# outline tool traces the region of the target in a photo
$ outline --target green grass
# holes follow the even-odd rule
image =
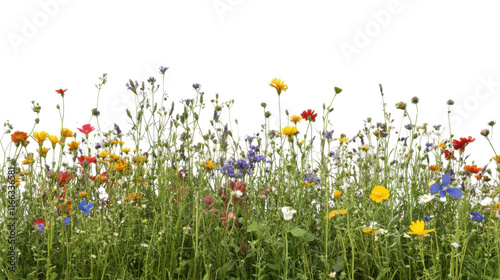
[[[381,88],[384,119],[378,121],[367,119],[357,134],[348,136],[327,134],[335,97],[345,94],[337,87],[328,107],[324,106],[314,122],[303,120],[296,125],[298,133],[290,136],[280,135],[279,128],[270,127],[266,103],[262,104],[262,129],[249,137],[240,137],[221,121],[221,115],[229,116],[233,102],[209,98],[196,86],[193,100],[165,107],[167,96],[160,82],[146,81],[128,91],[136,97],[136,107],[127,110],[129,131],[104,131],[99,127],[98,96],[108,77],[103,74],[98,85],[97,103],[89,122],[97,129],[86,136],[74,127],[68,127],[79,134],[76,138],[68,137],[53,145],[48,139],[43,145],[51,150],[44,156],[37,152],[38,144],[31,136],[28,144],[11,142],[11,136],[16,130],[7,121],[1,145],[4,153],[1,200],[3,218],[0,245],[2,256],[0,279],[330,279],[330,273],[336,273],[335,279],[500,279],[499,183],[497,155],[493,148],[489,165],[478,173],[484,177],[478,179],[463,167],[469,165],[467,147],[462,151],[454,149],[453,140],[460,140],[444,129],[418,123],[418,100],[395,104],[403,113],[400,128],[396,127],[384,102]],[[431,202],[419,203],[419,197],[430,194],[431,181],[439,183],[446,173],[453,175],[449,187],[463,188],[463,197],[454,200],[448,193],[444,203],[436,192]],[[7,260],[10,250],[8,225],[15,216],[15,270],[10,272]],[[426,216],[432,217],[425,224],[425,229],[435,229],[425,235],[407,235],[412,223]],[[375,186],[385,186],[391,195],[378,203],[369,197]],[[83,200],[94,203],[87,215],[76,206]],[[97,158],[95,163],[78,165],[80,154]],[[76,150],[68,151],[68,143],[86,138]],[[30,131],[19,128],[30,136],[42,131],[37,122]],[[43,233],[34,223],[37,218],[46,220]],[[61,130],[64,126],[64,94],[60,109]],[[471,210],[485,216],[483,221],[472,220]],[[296,211],[291,218],[285,219],[284,206]],[[447,161],[443,150],[453,151],[455,157]],[[288,114],[281,119],[283,124],[293,127]],[[330,218],[326,218],[332,210],[346,210]],[[60,172],[68,172],[68,182],[61,181]],[[105,189],[108,199],[100,199],[99,190]],[[38,115],[41,109],[34,101],[32,110]],[[10,186],[17,182],[21,185],[9,194]],[[415,106],[415,118],[406,109],[411,106]],[[208,110],[209,119],[200,118],[203,110]],[[491,136],[484,132],[484,137],[491,144]],[[66,217],[72,218],[68,225],[63,222]],[[15,201],[15,207],[8,208],[10,201]],[[402,123],[411,123],[411,127],[405,128]],[[438,170],[429,170],[435,164]]]

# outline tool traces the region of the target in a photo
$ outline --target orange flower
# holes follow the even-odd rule
[[[26,142],[27,137],[28,139],[28,134],[24,132],[18,131],[17,131],[12,134],[11,133],[11,138],[14,143],[19,143]]]
[[[85,197],[88,196],[88,193],[86,192],[83,192],[79,193],[80,198],[81,197]]]
[[[483,168],[478,168],[477,165],[471,165],[473,166],[467,165],[464,167],[464,171],[465,170],[472,173],[476,174],[480,172],[482,169]]]
[[[69,150],[70,151],[74,151],[75,149],[75,152],[78,148],[80,144],[80,142],[72,141],[72,142],[68,144]]]
[[[438,171],[439,170],[439,166],[435,165],[430,165],[429,168],[429,170],[434,171]]]
[[[337,198],[341,196],[341,192],[339,190],[335,190],[334,193],[334,197]]]

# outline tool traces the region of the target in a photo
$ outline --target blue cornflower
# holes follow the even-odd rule
[[[72,218],[68,217],[63,220],[63,221],[65,225],[69,225],[69,222],[72,220],[70,219]]]
[[[469,213],[473,216],[472,219],[479,221],[480,221],[484,220],[484,216],[479,214],[480,213],[476,212],[473,211]]]
[[[42,223],[40,223],[36,225],[39,229],[39,232],[42,233],[43,233],[45,229],[45,225]]]
[[[446,186],[451,182],[451,178],[449,174],[447,173],[441,178],[442,184],[436,183],[433,184],[430,188],[430,192],[433,193],[439,192],[440,197],[445,197],[447,192],[451,197],[457,199],[462,197],[462,192],[460,189],[456,188],[447,188]]]
[[[83,202],[82,200],[78,206],[79,209],[86,214],[89,214],[90,212],[90,210],[93,206],[93,202],[87,203],[86,199],[85,201],[84,199]]]

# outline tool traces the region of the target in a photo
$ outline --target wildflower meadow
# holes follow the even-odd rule
[[[392,279],[500,279],[500,186],[499,179],[500,157],[493,144],[494,120],[468,135],[453,135],[450,125],[418,123],[419,97],[387,105],[380,85],[382,119],[365,119],[354,136],[335,133],[331,112],[347,91],[332,86],[330,100],[299,112],[279,113],[288,87],[284,80],[270,78],[268,103],[278,104],[279,112],[271,112],[264,101],[255,111],[260,111],[261,130],[249,135],[241,135],[226,122],[233,100],[220,100],[217,94],[204,93],[201,84],[192,84],[191,98],[172,103],[164,88],[166,67],[161,66],[157,76],[141,82],[129,80],[123,88],[126,93],[134,96],[137,104],[123,112],[123,123],[117,123],[110,129],[101,129],[99,100],[108,78],[103,74],[96,86],[97,105],[81,120],[87,124],[78,127],[65,123],[65,99],[72,94],[71,89],[57,89],[47,94],[60,95],[61,101],[57,107],[61,129],[50,131],[39,125],[40,105],[33,100],[32,110],[37,119],[32,127],[17,127],[7,120],[1,140],[3,154],[1,184],[1,263],[0,279]],[[479,140],[491,146],[489,162],[476,163],[469,158],[468,145],[478,145]],[[269,120],[272,114],[278,115],[280,127],[273,127]],[[449,100],[442,109],[452,112],[454,101]]]

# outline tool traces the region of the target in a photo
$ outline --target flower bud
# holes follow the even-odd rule
[[[396,104],[396,108],[401,110],[405,110],[406,108],[406,106],[407,104],[403,102],[400,102]]]
[[[489,135],[490,131],[488,129],[485,129],[481,130],[480,134],[485,137],[487,137]]]
[[[334,87],[335,93],[338,94],[342,92],[342,89],[338,87]]]
[[[418,104],[419,100],[420,99],[416,96],[414,96],[411,100],[412,104]]]
[[[451,99],[450,98],[447,102],[447,104],[451,106],[454,105],[454,101]]]

